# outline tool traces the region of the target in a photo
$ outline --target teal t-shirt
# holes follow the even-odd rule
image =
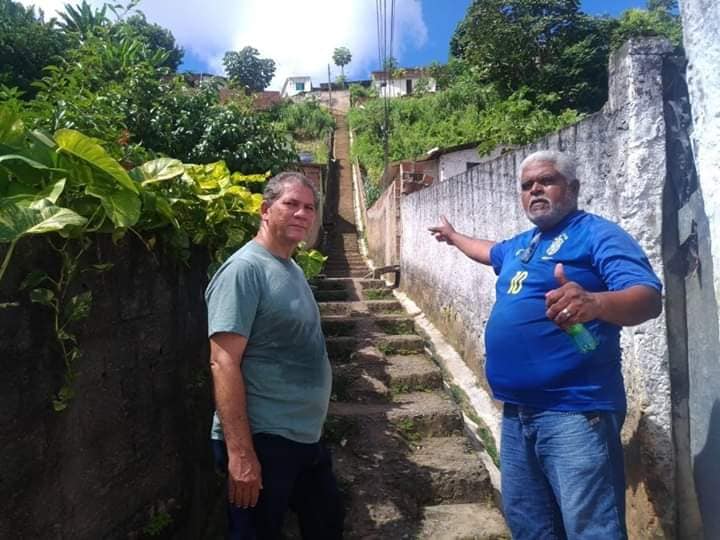
[[[275,256],[255,241],[251,241],[231,256],[214,275],[205,293],[208,310],[208,336],[221,332],[237,333],[248,339],[241,366],[246,388],[248,414],[252,433],[276,434],[301,443],[318,442],[327,412],[331,388],[331,373],[317,305],[303,272],[295,262]],[[213,424],[212,438],[223,439],[222,429],[216,412]]]

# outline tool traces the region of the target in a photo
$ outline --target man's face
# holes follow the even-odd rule
[[[315,220],[316,212],[313,193],[310,189],[299,183],[284,184],[282,195],[271,204],[263,202],[261,209],[261,218],[266,224],[273,239],[284,244],[296,244],[302,241]]]
[[[557,171],[552,163],[540,161],[530,162],[524,169],[520,181],[522,205],[529,220],[541,229],[551,228],[577,207],[577,197],[579,185],[576,180],[569,182]]]

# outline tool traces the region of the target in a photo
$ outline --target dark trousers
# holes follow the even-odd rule
[[[342,538],[343,520],[343,507],[332,468],[330,453],[322,443],[303,444],[275,435],[260,433],[253,436],[255,451],[261,466],[263,487],[256,507],[244,509],[228,503],[229,538],[233,540],[281,540],[284,517],[288,509],[297,512],[302,538],[309,540],[337,540]],[[227,473],[227,453],[224,441],[212,440],[216,463],[222,472]]]

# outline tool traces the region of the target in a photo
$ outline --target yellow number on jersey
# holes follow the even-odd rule
[[[528,271],[518,271],[511,280],[510,285],[507,292],[510,294],[518,294],[522,288],[523,282],[528,276]]]

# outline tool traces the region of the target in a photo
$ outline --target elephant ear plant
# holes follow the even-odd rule
[[[81,352],[75,329],[78,322],[88,317],[92,307],[92,291],[76,292],[75,279],[84,272],[107,272],[113,265],[101,260],[92,261],[89,254],[100,236],[110,236],[115,243],[129,232],[141,240],[151,256],[159,236],[181,262],[188,259],[190,245],[206,246],[211,258],[210,273],[231,253],[251,238],[257,230],[261,200],[260,192],[267,174],[245,175],[230,172],[224,162],[196,165],[169,158],[152,160],[128,171],[96,140],[70,129],[60,129],[52,135],[26,129],[17,112],[0,105],[0,244],[7,244],[0,268],[0,282],[9,266],[17,244],[32,235],[44,237],[59,259],[58,275],[51,275],[43,269],[33,269],[22,282],[19,291],[29,291],[29,300],[51,308],[56,339],[65,363],[65,383],[51,399],[56,412],[67,408],[73,396],[72,384]],[[9,309],[18,304],[0,300],[0,308]]]

